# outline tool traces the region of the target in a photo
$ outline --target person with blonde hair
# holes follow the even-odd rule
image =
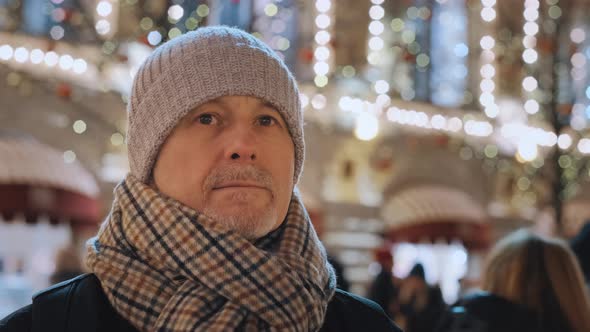
[[[461,300],[451,308],[451,312],[441,324],[439,330],[447,332],[472,331],[504,331],[579,332],[590,331],[590,301],[584,285],[584,279],[579,265],[573,253],[563,241],[537,235],[525,230],[518,230],[499,241],[490,253],[483,276],[482,288],[483,292],[474,294]]]

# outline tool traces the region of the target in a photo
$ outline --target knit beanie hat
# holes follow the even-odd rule
[[[127,108],[128,114],[127,146],[131,173],[145,184],[149,179],[161,146],[180,120],[191,110],[209,101],[224,96],[251,96],[259,98],[273,105],[286,122],[295,149],[294,184],[298,182],[304,160],[303,118],[296,81],[284,63],[273,50],[256,38],[241,30],[227,27],[204,27],[173,39],[158,47],[142,64],[135,77]]]

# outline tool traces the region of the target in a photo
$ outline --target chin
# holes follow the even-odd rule
[[[278,227],[277,222],[276,213],[273,213],[273,208],[260,209],[252,210],[254,209],[242,208],[235,211],[225,211],[222,213],[205,209],[204,213],[218,223],[222,224],[231,230],[234,230],[249,240],[255,240],[269,233]]]
[[[260,190],[238,190],[226,189],[221,192],[216,193],[215,201],[219,204],[222,209],[224,208],[223,205],[230,206],[237,204],[250,206],[255,205],[265,205],[270,204],[270,200],[271,198],[269,194]]]

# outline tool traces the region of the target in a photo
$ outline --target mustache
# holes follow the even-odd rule
[[[209,191],[224,184],[225,183],[235,181],[244,181],[253,182],[269,190],[273,189],[272,177],[268,171],[256,167],[252,165],[228,165],[213,169],[204,181],[203,188],[205,192]]]

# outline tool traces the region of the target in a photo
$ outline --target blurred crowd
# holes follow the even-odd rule
[[[462,290],[463,295],[455,304],[447,305],[443,299],[440,288],[436,285],[429,285],[426,280],[424,266],[418,262],[405,278],[396,278],[392,273],[394,261],[390,251],[377,251],[375,257],[381,268],[371,285],[368,297],[380,304],[389,316],[407,332],[424,332],[428,331],[445,332],[510,332],[515,331],[558,332],[577,332],[590,331],[590,306],[588,282],[590,278],[590,223],[588,223],[576,237],[569,243],[559,239],[538,235],[528,230],[518,230],[499,240],[489,253],[477,290]]]

